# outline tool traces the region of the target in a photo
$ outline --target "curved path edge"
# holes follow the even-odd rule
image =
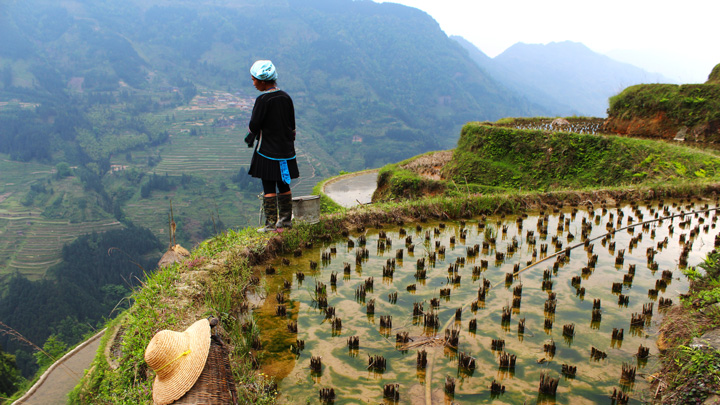
[[[336,183],[351,183],[353,178],[373,174],[377,175],[381,169],[377,168],[375,169],[370,169],[341,175],[331,178],[323,183],[321,187],[321,192],[337,203],[347,208],[357,205],[357,202],[347,201],[343,196],[337,195],[333,199],[333,192],[328,189],[338,185]],[[367,197],[368,201],[370,199],[375,188],[374,186],[371,191],[368,189],[363,191],[371,193]]]
[[[322,187],[322,191],[324,192],[326,187],[331,184],[337,181],[343,180],[361,175],[366,174],[372,173],[376,173],[380,171],[380,167],[375,169],[370,169],[354,172],[339,175],[326,180]]]
[[[47,379],[49,375],[68,359],[76,354],[87,346],[103,336],[106,330],[107,329],[103,329],[71,350],[54,363],[46,370],[35,384],[20,398],[13,403],[13,405],[18,404],[22,404],[30,398]]]

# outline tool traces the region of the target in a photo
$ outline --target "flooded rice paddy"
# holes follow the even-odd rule
[[[716,242],[716,202],[654,201],[637,205],[560,207],[522,215],[490,216],[455,222],[429,222],[374,229],[339,237],[338,241],[279,258],[264,269],[267,298],[255,312],[262,346],[261,371],[277,378],[281,400],[287,403],[321,402],[334,398],[334,403],[447,404],[505,403],[582,404],[611,403],[639,403],[647,386],[646,377],[657,361],[656,332],[664,310],[689,288],[681,269],[701,263]]]

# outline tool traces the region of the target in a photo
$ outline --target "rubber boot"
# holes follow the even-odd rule
[[[278,205],[279,213],[278,228],[292,228],[292,194],[279,194],[278,197]]]
[[[264,227],[258,229],[258,232],[268,232],[276,230],[276,225],[278,217],[278,209],[276,195],[271,197],[263,197],[263,209],[265,216],[265,223]]]

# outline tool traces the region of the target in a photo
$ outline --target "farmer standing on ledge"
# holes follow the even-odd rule
[[[264,232],[291,227],[292,210],[291,179],[299,177],[294,144],[296,132],[293,102],[289,95],[276,86],[277,75],[275,67],[270,60],[259,60],[253,64],[250,70],[254,87],[262,93],[256,99],[249,124],[249,132],[244,140],[251,148],[258,141],[251,162],[248,174],[262,180],[264,196],[263,201],[263,208],[265,215],[265,225],[257,231]]]

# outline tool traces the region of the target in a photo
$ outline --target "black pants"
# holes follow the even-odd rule
[[[262,180],[263,189],[264,195],[271,194],[282,194],[286,193],[290,191],[290,186],[282,181]],[[277,192],[276,190],[277,187]]]

